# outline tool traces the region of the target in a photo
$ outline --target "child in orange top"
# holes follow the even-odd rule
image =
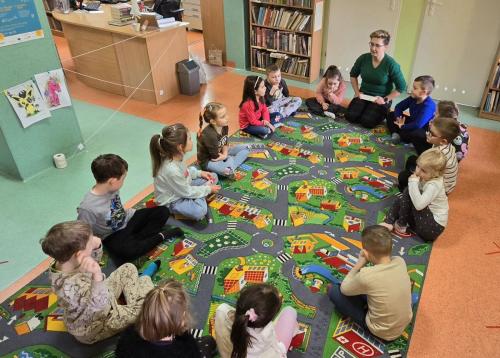
[[[345,110],[340,106],[340,104],[344,98],[346,87],[345,82],[344,84],[340,70],[335,66],[331,64],[325,72],[322,79],[319,83],[316,89],[316,96],[307,99],[306,104],[308,108],[313,114],[331,117],[331,118],[335,118],[335,113],[342,112]]]

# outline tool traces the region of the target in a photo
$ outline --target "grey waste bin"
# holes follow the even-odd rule
[[[199,67],[194,60],[183,60],[176,64],[181,94],[189,95],[193,95],[199,93],[200,87],[199,71]]]

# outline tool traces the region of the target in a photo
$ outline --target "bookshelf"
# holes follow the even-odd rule
[[[54,10],[54,0],[43,0],[45,10],[49,25],[51,29],[52,34],[56,36],[64,36],[61,23],[54,18],[52,13]]]
[[[496,120],[500,121],[500,43],[497,51],[496,56],[493,62],[489,77],[487,82],[485,88],[481,102],[479,113],[479,117]]]
[[[319,75],[321,55],[322,37],[323,0],[249,0],[249,47],[251,70],[257,72],[265,72],[265,68],[275,62],[281,69],[283,77],[310,83],[316,80]]]

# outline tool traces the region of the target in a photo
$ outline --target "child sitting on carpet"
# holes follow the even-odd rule
[[[271,119],[269,111],[264,101],[264,97],[266,92],[264,81],[261,77],[255,76],[247,76],[244,83],[242,99],[240,104],[239,119],[240,129],[249,134],[265,139],[276,130],[273,122]]]
[[[282,118],[288,117],[294,114],[298,110],[302,103],[302,99],[299,97],[290,97],[288,88],[286,82],[281,76],[281,70],[276,64],[272,64],[266,68],[266,79],[264,83],[266,88],[265,99],[266,105],[271,115],[278,115]]]
[[[91,169],[96,181],[95,185],[85,196],[77,209],[78,215],[78,220],[82,220],[90,224],[94,233],[103,239],[104,246],[109,250],[112,255],[120,264],[138,258],[151,250],[163,241],[172,237],[183,235],[181,229],[171,230],[162,230],[169,216],[169,210],[163,207],[147,208],[137,210],[124,208],[121,202],[119,191],[123,184],[128,171],[128,163],[118,155],[112,154],[104,154],[94,159],[91,165]]]
[[[340,104],[344,98],[346,87],[339,69],[336,66],[332,65],[327,68],[324,74],[316,89],[316,93],[315,97],[309,98],[305,101],[308,108],[313,114],[331,117],[331,118],[335,119],[335,113],[346,111],[340,106]]]
[[[392,136],[392,143],[397,144],[401,141],[409,143],[413,143],[414,138],[419,138],[423,136],[428,128],[429,121],[433,118],[436,111],[436,105],[430,96],[435,84],[434,80],[431,76],[423,75],[414,79],[411,95],[396,105],[394,112],[390,112],[386,120],[387,126]],[[410,111],[408,116],[402,113],[406,110]]]
[[[197,145],[197,155],[199,164],[202,169],[217,173],[218,175],[229,176],[234,176],[234,170],[242,164],[248,156],[249,152],[247,145],[243,145],[229,146],[228,139],[228,123],[227,110],[225,106],[219,103],[211,102],[205,106],[203,112],[199,117],[199,124],[200,130]],[[203,122],[208,124],[202,131]]]
[[[67,330],[79,341],[86,344],[91,344],[105,339],[112,336],[121,331],[134,322],[141,308],[144,297],[153,287],[150,276],[144,275],[139,277],[136,267],[129,263],[119,266],[107,279],[102,272],[98,262],[102,254],[101,240],[93,235],[90,225],[82,221],[62,222],[52,227],[41,241],[42,250],[56,260],[50,268],[49,275],[54,291],[58,297],[58,305],[64,309],[63,317]],[[123,294],[126,302],[124,305],[118,304],[117,299]]]
[[[335,306],[336,310],[343,315],[348,316],[359,325],[383,340],[390,341],[398,338],[412,319],[411,294],[411,283],[407,272],[407,268],[404,260],[398,256],[391,257],[392,249],[392,238],[390,232],[385,227],[374,225],[365,228],[362,233],[362,246],[357,263],[350,271],[341,284],[332,284],[328,290],[328,296]],[[373,266],[365,267],[368,262],[372,262]]]
[[[403,195],[395,200],[392,207],[386,217],[385,222],[381,224],[390,230],[394,229],[396,233],[405,234],[409,226],[425,241],[434,241],[444,230],[447,223],[448,215],[448,200],[445,190],[443,175],[446,165],[446,158],[439,148],[430,148],[418,157],[415,173],[410,176],[408,183],[408,188],[404,190]]]
[[[193,358],[212,357],[215,349],[215,340],[209,335],[196,340],[189,331],[192,321],[190,312],[188,295],[183,288],[181,283],[172,279],[168,279],[148,293],[145,299],[136,323],[124,331],[118,342],[115,353],[116,358],[127,357],[141,358],[164,357],[174,357]]]
[[[451,142],[455,149],[458,162],[459,162],[465,157],[468,152],[468,145],[470,140],[470,136],[466,125],[458,121],[459,109],[457,105],[452,101],[444,100],[438,102],[437,109],[438,116],[452,118],[458,122],[460,131],[459,135]]]
[[[220,191],[220,186],[216,185],[218,179],[217,174],[199,170],[192,166],[187,168],[183,161],[185,153],[191,151],[193,147],[192,139],[186,127],[181,123],[163,127],[162,134],[152,136],[150,143],[150,151],[154,181],[155,199],[158,205],[168,207],[171,213],[178,214],[193,220],[201,220],[207,213],[206,195]]]
[[[446,195],[450,194],[455,187],[458,173],[458,162],[454,146],[450,143],[457,137],[460,130],[458,121],[452,118],[438,116],[430,122],[428,131],[427,132],[427,141],[430,146],[437,147],[442,152],[446,159],[446,166],[443,176]],[[408,178],[415,170],[417,156],[410,156],[407,160],[404,171],[401,172],[398,177],[400,191],[404,191],[408,183]]]
[[[257,284],[249,286],[245,286],[241,292],[236,304],[236,309],[223,302],[217,309],[215,315],[215,326],[217,347],[222,358],[275,358],[280,357],[285,358],[294,334],[298,328],[297,313],[292,307],[285,307],[275,322],[273,320],[280,310],[282,301],[277,289],[273,286],[268,284]]]

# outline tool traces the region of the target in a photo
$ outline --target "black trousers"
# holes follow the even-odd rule
[[[398,176],[398,186],[400,191],[403,192],[407,188],[408,184],[408,180],[411,175],[415,172],[416,166],[417,156],[412,155],[408,158],[405,165],[405,169],[400,172]]]
[[[347,110],[347,114],[346,119],[350,122],[359,124],[366,128],[373,128],[382,123],[387,116],[389,108],[391,107],[392,101],[382,105],[380,105],[370,101],[363,100],[355,96],[351,102]]]
[[[308,109],[312,114],[323,116],[324,112],[323,108],[316,99],[315,97],[310,97],[312,98],[307,98],[305,102]],[[342,106],[334,104],[329,103],[329,107],[328,107],[327,111],[330,112],[337,114],[345,114],[346,110]]]
[[[418,155],[419,155],[426,150],[431,148],[433,146],[427,142],[427,137],[426,133],[428,129],[428,125],[426,127],[414,130],[409,133],[401,134],[401,140],[405,142],[413,144],[414,147]]]
[[[397,221],[401,226],[408,226],[414,230],[424,241],[433,241],[437,239],[440,234],[444,231],[444,227],[436,222],[430,209],[427,207],[421,210],[417,210],[413,204],[407,188],[406,188],[401,197],[396,198],[385,220],[388,223],[393,224]]]
[[[166,207],[160,206],[158,207],[141,209],[136,211],[125,228],[114,232],[103,240],[104,245],[116,261],[121,263],[131,261],[142,256],[151,250],[163,241],[163,236],[159,235],[169,216],[169,211]]]

